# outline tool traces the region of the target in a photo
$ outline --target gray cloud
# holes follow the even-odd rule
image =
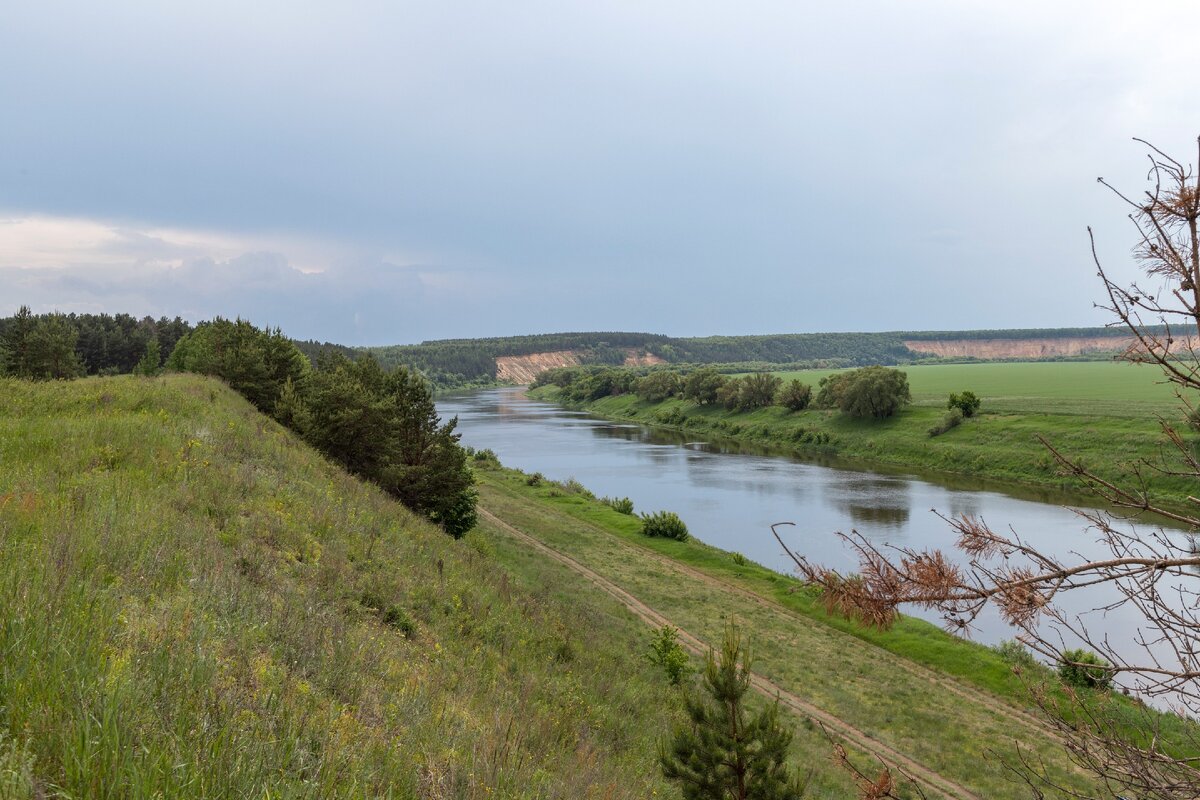
[[[1083,226],[1097,224],[1108,258],[1127,257],[1121,209],[1091,183],[1097,173],[1135,184],[1143,177],[1133,134],[1188,153],[1200,123],[1188,81],[1200,62],[1188,38],[1200,20],[1194,3],[1002,3],[712,4],[413,3],[93,4],[16,4],[0,28],[0,153],[0,216],[40,214],[103,220],[117,232],[95,255],[62,262],[63,276],[0,271],[0,303],[24,290],[48,304],[146,302],[163,309],[294,319],[301,335],[390,340],[572,328],[635,328],[677,333],[1089,324],[1099,321]],[[232,238],[304,236],[325,244],[320,254],[280,247],[283,256],[243,255],[155,233],[162,228],[217,231]],[[169,262],[178,272],[135,269]]]

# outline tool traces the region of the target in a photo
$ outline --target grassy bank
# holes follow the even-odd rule
[[[1010,743],[1017,741],[1037,752],[1057,779],[1082,789],[1088,782],[1069,765],[1059,744],[1026,713],[1027,689],[994,650],[954,638],[923,621],[907,618],[889,632],[869,630],[829,616],[795,580],[696,541],[682,542],[642,537],[638,520],[555,484],[529,487],[521,474],[498,468],[480,471],[482,504],[508,521],[620,585],[688,631],[713,642],[726,619],[733,618],[749,633],[759,670],[770,679],[987,798],[1025,797],[1001,762],[1014,756]],[[503,534],[485,521],[484,532],[501,540]]]
[[[750,412],[729,411],[719,406],[700,406],[675,397],[660,403],[645,402],[630,394],[602,398],[584,406],[591,412],[614,419],[669,427],[696,434],[726,437],[803,453],[839,457],[868,464],[882,464],[1068,491],[1080,489],[1076,479],[1065,475],[1036,437],[1043,436],[1064,453],[1111,480],[1130,482],[1131,465],[1142,459],[1158,459],[1164,443],[1158,418],[1180,419],[1179,402],[1151,369],[1121,363],[1073,362],[934,365],[907,368],[914,402],[894,417],[883,420],[855,419],[835,411],[812,409],[794,413],[776,405]],[[981,413],[939,436],[931,437],[928,430],[943,420],[948,393],[973,390],[984,399]],[[1182,506],[1194,491],[1192,480],[1150,472],[1147,476],[1153,490],[1171,505]],[[779,373],[815,385],[828,372]],[[545,386],[532,392],[541,399],[555,401],[561,397],[554,386]]]
[[[499,565],[492,545],[482,534],[457,543],[377,490],[343,474],[218,382],[191,376],[156,379],[114,378],[47,384],[0,381],[0,791],[6,797],[204,797],[643,798],[668,792],[655,763],[657,741],[679,714],[677,697],[644,659],[645,627],[611,600],[516,553]]]

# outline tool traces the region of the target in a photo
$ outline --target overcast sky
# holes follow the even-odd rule
[[[1117,272],[1126,272],[1131,229],[1118,202],[1094,182],[1099,174],[1136,191],[1146,175],[1139,135],[1193,162],[1200,128],[1200,2],[753,2],[208,2],[7,0],[0,25],[0,315],[27,303],[36,309],[201,317],[240,315],[295,335],[360,345],[568,330],[639,330],[684,335],[822,331],[1103,325],[1085,225],[1097,228],[1102,254]]]

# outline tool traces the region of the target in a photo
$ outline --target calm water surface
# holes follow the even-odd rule
[[[695,537],[721,548],[737,552],[781,572],[792,572],[792,565],[770,533],[770,523],[792,520],[797,527],[784,529],[789,546],[811,559],[842,570],[856,567],[852,555],[835,533],[856,530],[879,545],[953,550],[954,534],[933,511],[949,516],[965,514],[983,518],[997,531],[1009,527],[1032,544],[1055,554],[1107,555],[1085,523],[1068,505],[1071,499],[1051,493],[1032,493],[1023,497],[976,482],[950,484],[899,472],[881,472],[777,454],[728,442],[696,440],[685,435],[639,425],[615,423],[527,398],[522,388],[500,388],[441,400],[437,406],[445,419],[457,415],[464,445],[494,450],[505,465],[559,480],[575,478],[598,496],[631,497],[638,512],[673,510],[681,516]],[[1132,640],[1139,618],[1120,609],[1107,614],[1091,613],[1086,618],[1090,630],[1103,630],[1116,640]],[[981,621],[974,638],[991,644],[1014,634],[993,615]],[[1072,597],[1071,613],[1085,613],[1113,597],[1095,593]],[[936,616],[908,610],[940,623]]]

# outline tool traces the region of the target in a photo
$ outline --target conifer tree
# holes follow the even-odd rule
[[[679,783],[685,800],[795,800],[804,796],[804,782],[786,767],[786,756],[793,734],[780,722],[778,700],[751,717],[745,709],[745,700],[750,688],[749,655],[742,649],[739,634],[730,624],[726,629],[719,661],[710,650],[702,682],[705,697],[689,696],[685,702],[690,723],[678,728],[669,747],[659,753],[664,776]]]
[[[148,341],[145,353],[136,365],[134,370],[135,374],[146,376],[153,376],[159,373],[161,365],[161,352],[157,339],[152,337]]]

